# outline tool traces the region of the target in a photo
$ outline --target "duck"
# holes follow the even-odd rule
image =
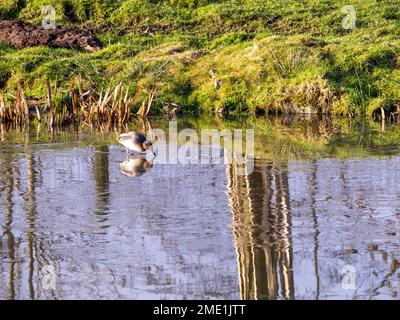
[[[137,157],[133,158],[129,158],[125,161],[120,163],[120,172],[129,177],[138,177],[142,175],[147,172],[147,171],[153,167],[153,165],[151,161],[149,161],[142,157]]]
[[[147,150],[151,151],[156,157],[156,153],[153,150],[153,143],[147,140],[145,136],[143,134],[135,132],[127,132],[129,133],[124,133],[119,135],[118,138],[118,142],[126,147],[128,158],[130,154],[130,150],[135,152],[139,155],[141,156],[146,155]]]

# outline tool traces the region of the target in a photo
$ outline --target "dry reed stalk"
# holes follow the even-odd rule
[[[48,124],[51,128],[54,124],[54,110],[51,91],[51,86],[49,81],[48,80],[46,84],[47,90],[47,98],[46,111],[47,109],[49,110],[48,119]]]
[[[143,117],[147,117],[149,114],[150,113],[153,102],[154,97],[157,90],[158,89],[154,89],[150,90],[147,100],[147,106],[146,104],[146,100],[144,100],[141,107],[137,113],[138,116]]]
[[[149,94],[147,110],[146,109],[145,117],[147,117],[150,112],[152,105],[153,101],[156,91],[156,89],[152,89],[154,90],[151,90]]]
[[[0,122],[2,122],[6,120],[6,110],[5,103],[3,95],[0,95]]]

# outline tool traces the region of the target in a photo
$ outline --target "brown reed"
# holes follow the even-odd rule
[[[57,85],[52,86],[49,80],[46,84],[46,96],[41,102],[34,99],[30,101],[26,96],[21,86],[17,87],[15,96],[9,94],[10,98],[6,99],[4,95],[0,94],[0,123],[28,124],[35,118],[39,123],[46,123],[49,127],[67,125],[73,123],[83,122],[91,126],[95,125],[120,126],[129,122],[135,114],[132,111],[134,103],[137,101],[143,92],[143,88],[139,87],[132,96],[130,92],[130,86],[120,83],[113,88],[109,87],[99,93],[91,89],[84,91],[83,80],[79,75],[75,88],[69,90],[66,94],[59,92]],[[138,117],[147,117],[150,113],[156,92],[153,88],[144,100],[142,106],[136,114]]]

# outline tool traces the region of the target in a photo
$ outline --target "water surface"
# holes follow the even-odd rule
[[[225,125],[255,127],[256,155],[254,172],[247,176],[236,176],[237,167],[233,164],[207,165],[158,165],[128,174],[120,171],[120,164],[126,157],[124,149],[116,144],[115,132],[103,132],[69,128],[52,132],[43,129],[13,130],[1,128],[0,161],[0,299],[345,299],[399,299],[400,262],[400,157],[398,151],[398,129],[362,123],[348,124],[323,123],[319,129],[311,119],[291,122],[258,120],[251,123],[236,122]],[[46,288],[46,266],[55,267],[55,288]],[[179,126],[199,128],[191,121],[182,120]],[[215,124],[201,123],[202,127],[225,127],[223,121]],[[351,278],[353,270],[355,282],[347,286],[345,280]]]

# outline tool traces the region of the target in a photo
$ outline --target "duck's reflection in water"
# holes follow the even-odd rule
[[[147,157],[140,156],[136,156],[134,157],[128,157],[128,159],[123,162],[120,163],[120,171],[125,175],[131,177],[138,177],[142,175],[152,168],[153,164],[151,160],[150,161],[145,158]]]

